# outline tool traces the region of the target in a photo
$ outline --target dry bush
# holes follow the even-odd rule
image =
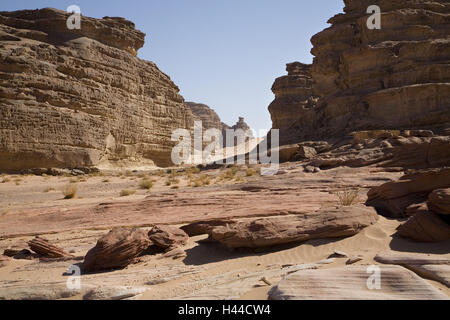
[[[4,178],[2,181],[2,183],[6,183],[11,181],[11,179],[9,178]]]
[[[78,186],[76,184],[70,183],[63,187],[62,192],[64,196],[64,199],[73,199],[76,195],[78,190]]]
[[[104,183],[108,183],[111,181],[109,179],[105,179],[101,181]]]
[[[246,170],[246,175],[247,177],[254,176],[256,174],[256,170],[255,170],[251,168],[250,168]]]
[[[345,189],[347,190],[337,192],[336,194],[339,200],[340,205],[345,206],[350,206],[356,202],[358,198],[359,192],[359,190],[355,189]]]
[[[122,197],[129,196],[136,193],[136,191],[134,190],[124,189],[126,190],[122,190],[120,193],[121,198]]]
[[[139,186],[142,189],[150,190],[153,186],[153,181],[152,181],[148,179],[144,179],[140,181]]]

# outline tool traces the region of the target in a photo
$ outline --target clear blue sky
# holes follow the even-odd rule
[[[224,122],[233,126],[239,116],[244,116],[249,125],[255,129],[271,129],[270,115],[267,108],[274,97],[270,89],[275,78],[285,74],[285,64],[293,61],[312,62],[310,37],[328,26],[326,20],[343,10],[343,0],[157,0],[66,0],[1,0],[0,11],[52,7],[64,10],[70,5],[75,4],[81,7],[82,15],[99,18],[106,16],[121,16],[133,21],[139,29],[147,34],[145,46],[139,51],[139,58],[153,61],[179,86],[186,101],[193,101],[207,104],[214,108]]]

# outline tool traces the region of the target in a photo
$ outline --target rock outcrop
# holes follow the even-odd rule
[[[167,251],[170,251],[178,247],[184,246],[187,242],[189,237],[184,231],[178,228],[169,226],[159,225],[161,226],[155,226],[149,231],[148,236],[154,245],[163,249]]]
[[[307,214],[286,216],[258,219],[251,219],[247,221],[238,221],[226,225],[213,228],[209,233],[212,239],[217,241],[230,248],[257,248],[304,241],[314,239],[334,238],[350,236],[354,235],[366,227],[373,224],[377,221],[377,214],[373,209],[362,206],[353,206],[351,207],[342,207],[326,209]]]
[[[220,130],[222,133],[225,130],[230,128],[229,126],[222,122],[220,118],[215,111],[208,106],[204,104],[192,102],[186,102],[185,104],[192,112],[195,120],[202,121],[203,130],[206,130],[214,128]]]
[[[272,121],[272,129],[280,129],[280,145],[285,145],[298,142],[302,138],[297,134],[302,131],[302,127],[310,125],[314,121],[315,113],[316,97],[313,96],[312,87],[313,82],[311,74],[311,65],[303,64],[299,62],[296,62],[287,64],[288,75],[276,79],[271,89],[275,95],[275,100],[270,104],[269,109]]]
[[[386,265],[387,266],[379,266],[381,275],[379,286],[376,282],[372,283],[370,281],[371,274],[367,266],[350,266],[318,270],[302,270],[287,276],[269,291],[269,299],[274,300],[447,300],[449,297],[412,272],[403,267]],[[375,289],[370,289],[368,285],[373,285]]]
[[[136,258],[147,249],[151,244],[147,234],[144,230],[138,229],[117,228],[112,230],[106,235],[99,239],[95,247],[90,250],[86,255],[83,264],[83,270],[87,272],[92,272],[111,269],[123,268],[130,264]]]
[[[313,81],[312,94],[320,98],[310,111],[298,113],[299,108],[277,107],[278,103],[272,106],[273,111],[274,127],[289,127],[289,119],[296,121],[295,132],[286,129],[282,139],[292,143],[307,139],[325,139],[344,136],[353,131],[380,129],[395,129],[432,128],[437,134],[450,126],[450,37],[450,26],[449,22],[450,10],[450,3],[445,0],[422,1],[402,0],[397,1],[381,0],[345,0],[344,13],[335,16],[328,21],[333,25],[312,37],[311,41],[313,45],[312,53],[315,57],[311,69],[311,73]],[[368,29],[367,22],[370,15],[366,12],[370,5],[378,5],[381,10],[381,29]],[[276,112],[277,108],[285,112]],[[300,93],[299,98],[305,98]]]
[[[367,205],[375,207],[379,213],[388,217],[397,218],[409,217],[408,221],[401,225],[398,229],[398,234],[403,237],[422,242],[432,242],[450,240],[450,214],[446,211],[446,207],[450,200],[448,189],[441,189],[449,187],[450,183],[450,167],[416,172],[403,176],[399,181],[389,182],[378,187],[375,187],[369,190],[368,195]]]
[[[70,14],[54,9],[43,9],[8,12],[0,12],[0,148],[0,169],[7,170],[48,167],[85,167],[126,162],[163,166],[171,165],[170,154],[175,142],[171,142],[171,133],[176,128],[192,128],[192,113],[187,109],[176,85],[152,62],[137,59],[136,53],[143,46],[145,35],[136,29],[133,23],[122,18],[106,17],[100,20],[82,16],[80,30],[69,30],[65,23]]]
[[[42,257],[51,258],[55,259],[56,258],[67,258],[72,257],[74,256],[66,252],[62,249],[56,246],[51,244],[48,240],[41,237],[37,237],[28,242],[30,249]]]

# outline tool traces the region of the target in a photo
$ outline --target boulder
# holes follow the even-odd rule
[[[214,227],[210,233],[211,238],[231,248],[257,248],[304,241],[312,239],[327,238],[334,238],[350,236],[357,234],[361,230],[377,221],[378,216],[372,208],[361,206],[351,206],[326,209],[311,213],[299,215],[280,216],[260,219],[250,219],[246,221],[236,221],[225,226]]]
[[[62,249],[58,247],[51,244],[48,240],[41,237],[35,237],[34,239],[28,242],[30,249],[39,255],[46,258],[65,258],[72,257],[74,256],[66,252]]]
[[[233,222],[233,220],[231,219],[213,219],[215,220],[210,220],[195,222],[181,227],[180,230],[181,229],[190,237],[192,237],[204,234],[209,234],[211,230],[215,227],[220,226],[224,226]]]
[[[147,232],[139,229],[117,228],[112,230],[106,235],[99,239],[95,247],[90,250],[86,255],[83,264],[84,271],[91,272],[110,269],[123,268],[127,266],[150,246],[151,242],[148,237]]]
[[[438,214],[445,215],[450,215],[450,188],[445,188],[447,189],[439,189],[435,190],[429,195],[428,202],[428,208],[432,211]]]
[[[400,180],[386,183],[380,186],[370,189],[368,193],[368,198],[366,205],[375,207],[380,213],[389,217],[400,217],[405,216],[406,208],[413,204],[419,204],[425,201],[430,193],[436,189],[450,187],[450,168],[441,168],[439,169],[423,170],[404,175]]]
[[[316,270],[302,270],[289,275],[283,279],[269,291],[269,299],[274,300],[449,300],[448,296],[441,292],[416,274],[400,266],[383,265],[378,267],[380,272],[380,286],[376,288],[376,281],[372,282],[370,277],[377,274],[367,266],[350,266],[335,268]]]
[[[300,146],[297,154],[298,158],[303,159],[310,159],[314,158],[317,154],[317,150],[312,147],[304,146]]]
[[[184,231],[179,228],[163,225],[155,226],[148,232],[148,236],[154,245],[162,249],[166,250],[171,249],[177,247],[183,246],[188,242],[189,237]]]
[[[450,225],[445,222],[441,217],[433,212],[421,212],[409,218],[409,220],[403,224],[398,228],[398,234],[403,237],[408,238],[415,241],[422,242],[433,242],[449,240],[450,238]]]

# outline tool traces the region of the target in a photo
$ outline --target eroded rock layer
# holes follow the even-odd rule
[[[44,9],[10,12],[0,12],[0,126],[0,169],[9,170],[42,167],[86,167],[119,161],[154,164],[164,166],[171,164],[170,157],[172,147],[171,134],[175,128],[190,128],[192,124],[192,113],[187,109],[176,85],[151,62],[138,59],[135,54],[143,46],[145,35],[136,29],[133,23],[122,18],[109,18],[97,19],[82,17],[80,30],[68,30],[66,23],[69,14],[53,9]]]
[[[275,95],[275,100],[270,104],[269,109],[271,116],[273,125],[273,129],[280,129],[280,144],[283,145],[294,143],[299,141],[301,137],[297,134],[306,126],[310,125],[313,121],[315,117],[315,111],[314,109],[317,99],[313,96],[312,87],[313,82],[311,74],[311,65],[303,64],[299,62],[287,64],[288,75],[276,79],[271,89]]]
[[[353,131],[380,129],[395,129],[430,128],[437,132],[450,126],[450,3],[445,0],[403,0],[399,1],[381,0],[344,0],[345,4],[344,13],[337,15],[329,20],[332,26],[317,34],[312,39],[314,60],[311,70],[313,81],[312,93],[320,97],[314,112],[300,113],[296,109],[291,112],[285,103],[283,120],[291,118],[297,123],[295,133],[289,132],[288,138],[295,136],[297,142],[306,138],[318,139],[342,136]],[[370,30],[367,25],[368,18],[367,9],[370,5],[378,5],[381,10],[381,29]],[[278,115],[274,121],[274,128],[285,126]]]

